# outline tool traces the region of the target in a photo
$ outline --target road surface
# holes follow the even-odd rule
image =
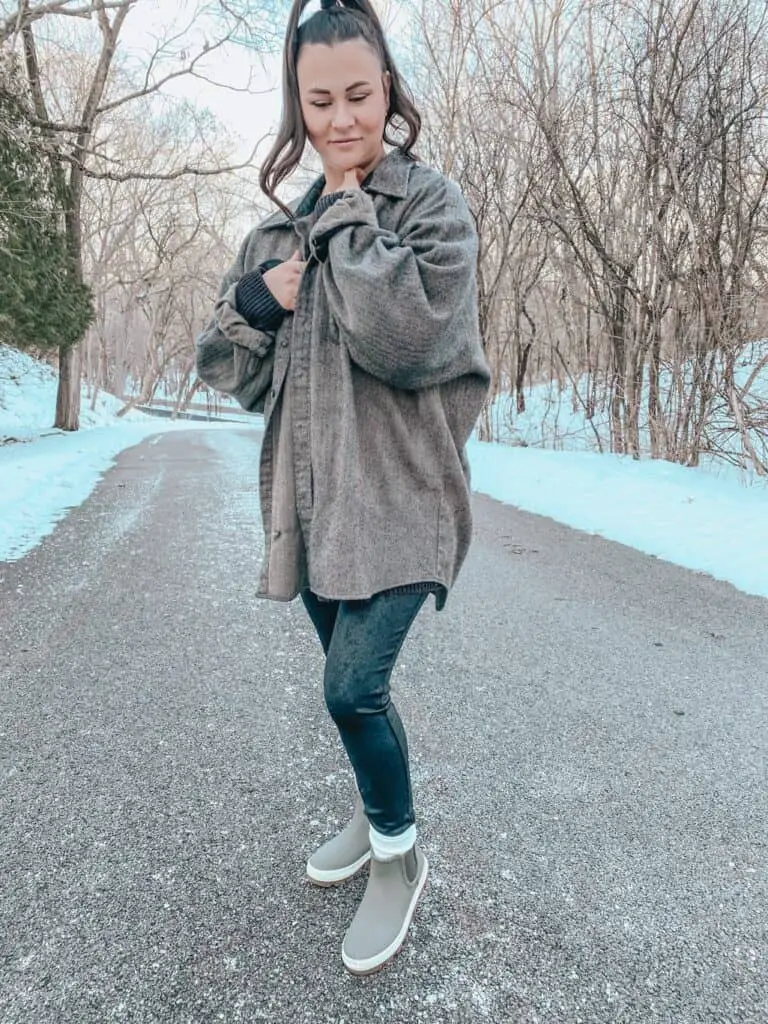
[[[408,730],[420,833],[433,870],[405,949],[386,970],[363,981],[347,975],[340,961],[340,942],[363,891],[363,876],[331,891],[312,888],[303,877],[306,857],[346,818],[352,784],[321,696],[322,653],[301,606],[260,601],[253,597],[261,549],[257,494],[258,431],[233,429],[168,433],[125,452],[88,501],[24,560],[0,566],[0,1017],[1,1024],[201,1024],[269,1021],[273,1024],[459,1024],[483,1021],[519,1024],[764,1024],[768,1019],[768,769],[768,602],[632,550],[475,496],[476,537],[470,557],[443,613],[429,600],[404,648],[392,682]]]

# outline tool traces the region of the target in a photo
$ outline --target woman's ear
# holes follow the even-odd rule
[[[391,75],[388,70],[383,72],[382,79],[385,100],[388,108],[390,102],[391,80]]]

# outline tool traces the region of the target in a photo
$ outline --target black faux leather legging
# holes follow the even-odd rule
[[[306,589],[301,596],[326,655],[324,689],[326,705],[339,731],[342,742],[352,765],[367,817],[377,832],[395,837],[405,831],[415,822],[410,779],[407,741],[401,720],[390,696],[390,677],[404,640],[427,595],[384,592],[362,601],[320,601],[314,593]]]

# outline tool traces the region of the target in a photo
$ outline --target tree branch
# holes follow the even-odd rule
[[[38,118],[44,121],[49,121],[47,108],[42,88],[39,63],[34,35],[31,25],[27,23],[22,26],[22,33],[25,65],[34,109]]]
[[[121,182],[136,181],[170,181],[186,176],[204,177],[217,175],[241,170],[251,165],[260,145],[269,136],[265,135],[255,144],[249,156],[241,163],[220,167],[205,168],[197,167],[187,164],[168,172],[137,172],[96,171],[83,165],[80,168],[84,176],[93,179]]]
[[[137,0],[124,0],[115,18],[114,24],[110,24],[108,17],[105,12],[103,0],[98,0],[97,6],[99,23],[102,36],[102,49],[99,60],[83,110],[82,119],[88,133],[92,130],[93,123],[99,112],[99,103],[106,87],[109,73],[117,44],[117,40],[124,21],[131,7]]]
[[[0,43],[17,34],[26,25],[30,25],[48,15],[57,15],[89,19],[94,12],[101,5],[105,9],[115,9],[134,4],[138,0],[106,0],[100,5],[95,2],[73,8],[67,7],[74,0],[51,0],[51,2],[41,4],[31,9],[26,4],[22,3],[16,12],[5,20],[0,26]]]
[[[117,99],[99,106],[96,112],[99,115],[112,110],[134,100],[157,92],[168,82],[176,78],[193,74],[196,66],[202,58],[218,49],[231,39],[234,30],[230,30],[227,34],[212,45],[207,45],[184,67],[169,73],[163,77],[151,83],[147,81],[158,52],[151,57],[144,86]]]
[[[25,119],[29,125],[41,129],[46,132],[55,133],[59,133],[78,134],[86,130],[84,125],[78,124],[70,124],[53,121],[26,113]]]

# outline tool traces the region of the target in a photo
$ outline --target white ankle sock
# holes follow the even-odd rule
[[[378,832],[371,825],[369,831],[371,850],[375,859],[382,861],[391,860],[408,852],[416,842],[416,827],[414,823],[405,832],[398,836],[390,837]]]

